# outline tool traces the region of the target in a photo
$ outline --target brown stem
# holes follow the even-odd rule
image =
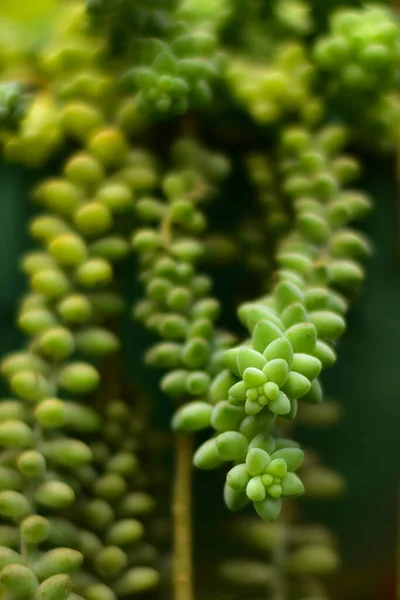
[[[174,600],[194,600],[192,566],[192,517],[191,513],[192,495],[192,472],[193,436],[177,434],[176,438],[175,455],[176,459],[175,476],[173,495],[174,548]]]
[[[161,223],[161,234],[163,246],[167,249],[168,249],[172,241],[172,231],[170,215],[167,212],[167,214],[164,218]]]
[[[283,567],[286,555],[287,533],[287,526],[283,518],[281,516],[281,525],[283,530],[283,534],[282,538],[275,548],[272,557],[272,563],[275,570],[275,575],[273,583],[273,600],[287,600],[287,587]]]

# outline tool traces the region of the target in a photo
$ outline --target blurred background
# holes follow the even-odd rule
[[[345,416],[336,428],[321,432],[299,431],[302,442],[318,447],[326,463],[343,474],[347,482],[347,492],[341,499],[325,503],[310,504],[307,508],[314,521],[327,523],[339,537],[343,566],[339,577],[332,581],[333,597],[339,600],[387,600],[395,598],[396,564],[399,542],[400,468],[400,190],[395,175],[395,166],[389,161],[366,157],[363,184],[375,199],[375,210],[363,225],[375,247],[374,255],[367,268],[367,279],[350,314],[348,328],[340,345],[338,363],[324,376],[327,394],[342,404]],[[18,348],[20,336],[14,325],[17,302],[26,285],[18,267],[20,255],[30,246],[25,226],[31,210],[29,202],[29,189],[34,178],[41,176],[0,162],[0,354]],[[28,23],[34,36],[53,0],[0,0],[0,19],[15,17],[16,13]],[[141,367],[139,352],[140,342],[136,336],[136,344],[129,349],[128,361],[138,373]],[[231,289],[232,272],[226,273],[228,285],[224,285],[224,271],[219,271],[218,289]],[[145,375],[144,386],[154,392],[156,384],[151,374]],[[205,519],[205,511],[199,507],[199,517]],[[201,494],[196,503],[201,505]],[[142,335],[138,329],[134,336]],[[169,416],[165,410],[165,423]]]

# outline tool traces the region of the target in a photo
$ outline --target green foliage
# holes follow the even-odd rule
[[[367,5],[362,11],[350,10],[337,11],[331,19],[329,35],[318,40],[315,49],[315,57],[317,65],[323,70],[336,76],[337,80],[334,85],[362,93],[380,93],[388,89],[393,89],[399,57],[399,31],[394,15],[390,10],[380,7]]]
[[[159,388],[165,405],[172,409],[171,430],[178,439],[203,430],[203,440],[191,458],[198,469],[225,468],[224,502],[232,512],[252,504],[258,516],[233,519],[233,537],[250,555],[223,562],[219,570],[221,581],[251,589],[286,581],[291,598],[325,598],[325,587],[315,578],[332,573],[340,563],[329,532],[296,522],[293,497],[330,498],[341,494],[346,484],[310,449],[303,450],[296,441],[296,423],[328,428],[338,417],[337,404],[325,400],[320,372],[336,363],[338,342],[345,331],[347,312],[365,276],[363,262],[371,256],[371,244],[353,225],[370,212],[372,203],[361,189],[350,188],[360,175],[359,160],[343,153],[348,142],[358,154],[360,141],[372,140],[374,149],[393,151],[398,140],[399,23],[390,9],[372,5],[324,12],[303,0],[243,3],[224,0],[187,0],[167,1],[89,0],[61,6],[49,20],[48,37],[16,61],[15,78],[10,80],[11,57],[0,63],[2,81],[21,80],[21,84],[0,84],[0,127],[4,158],[35,168],[48,165],[48,176],[39,171],[31,193],[34,209],[27,228],[35,247],[20,260],[28,287],[17,308],[17,326],[26,338],[20,350],[4,357],[0,370],[12,396],[0,401],[0,584],[9,599],[114,600],[163,589],[163,526],[169,490],[159,458],[166,448],[149,417],[153,409],[158,421],[159,404],[139,389],[128,390],[123,364],[126,306],[133,304],[133,318],[149,335],[149,346],[138,348],[146,367],[161,369]],[[243,270],[249,279],[221,294],[218,267],[231,261],[237,278]],[[250,558],[258,552],[270,554],[270,565]],[[29,102],[22,82],[33,81]]]
[[[0,84],[0,124],[1,128],[13,128],[17,126],[25,111],[26,110],[27,98],[21,86],[16,83]]]

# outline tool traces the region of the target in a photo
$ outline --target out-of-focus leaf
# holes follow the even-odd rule
[[[30,22],[42,19],[56,6],[56,0],[1,0],[0,7],[0,19],[5,18],[25,22]]]

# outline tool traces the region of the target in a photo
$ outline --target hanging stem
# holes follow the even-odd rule
[[[192,516],[191,512],[192,498],[192,478],[193,472],[192,465],[193,443],[193,435],[178,435],[176,437],[175,455],[176,463],[175,480],[173,494],[174,549],[174,600],[194,600],[192,566]]]
[[[274,577],[271,585],[270,586],[270,593],[268,597],[272,600],[288,600],[288,588],[285,570],[284,567],[287,553],[288,537],[291,518],[284,509],[280,515],[278,523],[279,523],[282,532],[272,554],[271,560],[274,573]],[[290,422],[279,427],[275,425],[274,431],[276,438],[289,436],[293,426]]]
[[[283,531],[283,536],[279,543],[274,550],[272,558],[272,563],[276,574],[273,583],[273,591],[272,600],[287,600],[287,589],[285,575],[283,572],[283,564],[285,560],[286,552],[287,535],[286,528],[286,523],[283,518],[280,520]]]

